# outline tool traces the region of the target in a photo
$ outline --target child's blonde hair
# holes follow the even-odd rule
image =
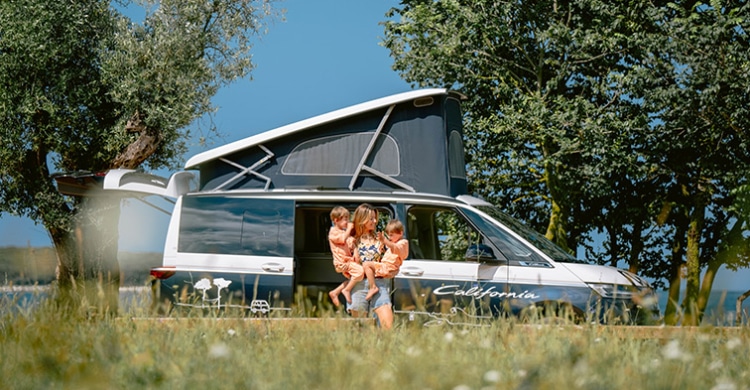
[[[336,206],[331,210],[330,215],[332,222],[339,219],[343,217],[347,217],[348,219],[349,214],[349,210],[342,206]]]
[[[385,231],[387,233],[396,232],[404,234],[404,227],[401,221],[400,221],[396,219],[392,219],[394,220],[390,220],[386,226]]]

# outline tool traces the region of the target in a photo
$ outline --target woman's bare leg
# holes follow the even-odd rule
[[[378,320],[382,329],[391,329],[393,325],[394,317],[391,304],[387,304],[379,307],[374,310],[375,314],[378,316]]]

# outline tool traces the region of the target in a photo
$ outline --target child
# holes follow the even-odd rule
[[[380,232],[379,237],[380,241],[385,245],[387,249],[380,262],[371,261],[363,263],[364,271],[368,280],[369,288],[366,296],[366,300],[370,300],[379,290],[375,282],[375,277],[388,278],[393,277],[397,274],[404,259],[408,256],[409,250],[408,240],[403,238],[404,228],[402,223],[397,220],[391,220],[386,227],[387,238]]]
[[[341,273],[349,280],[343,282],[336,288],[328,293],[335,306],[340,306],[338,295],[344,291],[350,291],[357,282],[363,280],[363,269],[361,265],[357,263],[353,255],[354,239],[352,235],[352,231],[354,227],[353,223],[349,221],[349,211],[345,208],[341,206],[336,206],[331,210],[330,215],[333,224],[329,231],[328,238],[333,258],[333,264],[336,272]]]

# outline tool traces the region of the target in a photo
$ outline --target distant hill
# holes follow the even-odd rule
[[[55,280],[55,271],[57,260],[54,248],[50,247],[0,247],[0,285],[20,285],[47,284]],[[162,253],[158,252],[118,252],[118,260],[120,264],[122,284],[126,286],[137,286],[144,285],[148,280],[150,268],[161,265]]]

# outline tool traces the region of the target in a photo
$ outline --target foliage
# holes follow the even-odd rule
[[[465,105],[468,164],[472,190],[509,210],[567,249],[584,249],[587,255],[600,263],[623,264],[653,279],[658,288],[668,283],[679,291],[681,264],[688,262],[688,308],[696,303],[701,266],[707,270],[698,307],[705,303],[715,273],[720,265],[747,266],[746,245],[746,216],[732,211],[732,189],[747,183],[747,96],[749,54],[747,32],[749,6],[741,2],[608,2],[592,0],[526,2],[468,1],[453,0],[433,2],[413,0],[391,10],[383,43],[394,57],[394,68],[408,81],[421,86],[442,86],[457,89],[469,97]]]
[[[526,388],[741,388],[747,382],[748,368],[746,362],[738,357],[750,354],[750,334],[747,328],[656,328],[583,326],[521,325],[505,318],[485,327],[457,326],[424,327],[416,323],[400,323],[391,333],[385,333],[368,323],[355,322],[335,316],[310,320],[285,320],[212,318],[154,319],[131,317],[97,321],[83,319],[72,321],[53,306],[44,305],[37,310],[4,316],[0,322],[0,341],[5,359],[0,359],[0,374],[8,388],[99,388],[103,383],[116,388],[191,388],[214,387],[278,389],[299,388],[425,388],[444,389],[467,388],[505,389]]]
[[[253,39],[265,32],[266,21],[277,16],[269,0],[201,0],[124,1],[113,4],[104,0],[59,1],[20,0],[0,2],[0,135],[4,144],[0,152],[0,211],[27,217],[45,226],[58,252],[60,278],[63,283],[105,272],[116,274],[116,227],[105,225],[117,220],[118,200],[70,198],[58,193],[51,175],[55,172],[101,172],[114,167],[159,169],[175,167],[181,158],[190,135],[188,127],[197,119],[212,112],[211,98],[221,86],[248,75],[253,66],[250,53]],[[132,20],[120,11],[132,11],[139,7],[146,13],[142,20]]]

